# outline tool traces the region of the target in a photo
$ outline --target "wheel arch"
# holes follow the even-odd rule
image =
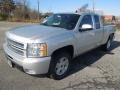
[[[72,58],[74,55],[74,49],[73,45],[68,45],[57,49],[53,51],[52,56],[53,56],[61,52],[66,52],[70,54]]]

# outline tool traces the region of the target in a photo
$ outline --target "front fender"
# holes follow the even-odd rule
[[[51,56],[53,52],[63,47],[69,46],[72,45],[74,49],[74,54],[73,55],[77,54],[76,53],[75,50],[76,52],[76,47],[75,43],[76,45],[76,40],[73,34],[71,33],[66,33],[52,37],[47,40],[48,48],[48,56]]]

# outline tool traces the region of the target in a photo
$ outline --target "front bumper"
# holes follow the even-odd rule
[[[32,75],[40,74],[44,74],[48,73],[50,63],[51,57],[37,58],[27,58],[17,54],[18,53],[15,53],[8,48],[6,44],[4,44],[3,47],[4,47],[4,51],[6,55],[7,59],[9,55],[10,59],[11,57],[10,61],[13,62],[13,63],[18,65],[22,67],[24,71],[25,72]]]

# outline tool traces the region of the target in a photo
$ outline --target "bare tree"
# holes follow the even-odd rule
[[[30,9],[28,3],[29,3],[28,0],[15,0],[16,4],[16,8],[14,12],[15,17],[18,18],[27,19],[25,18],[29,19],[29,15]]]
[[[14,1],[12,0],[0,0],[0,16],[5,19],[9,16],[10,16],[13,11],[15,8]]]

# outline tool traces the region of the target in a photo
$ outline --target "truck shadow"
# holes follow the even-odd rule
[[[68,76],[69,76],[76,73],[77,72],[89,66],[90,66],[99,60],[100,60],[100,58],[107,54],[113,55],[116,54],[111,51],[113,50],[120,46],[120,42],[118,41],[114,41],[112,44],[111,50],[109,52],[105,52],[101,50],[100,49],[102,48],[98,48],[88,52],[84,54],[79,56],[72,61],[71,71],[70,72]]]

